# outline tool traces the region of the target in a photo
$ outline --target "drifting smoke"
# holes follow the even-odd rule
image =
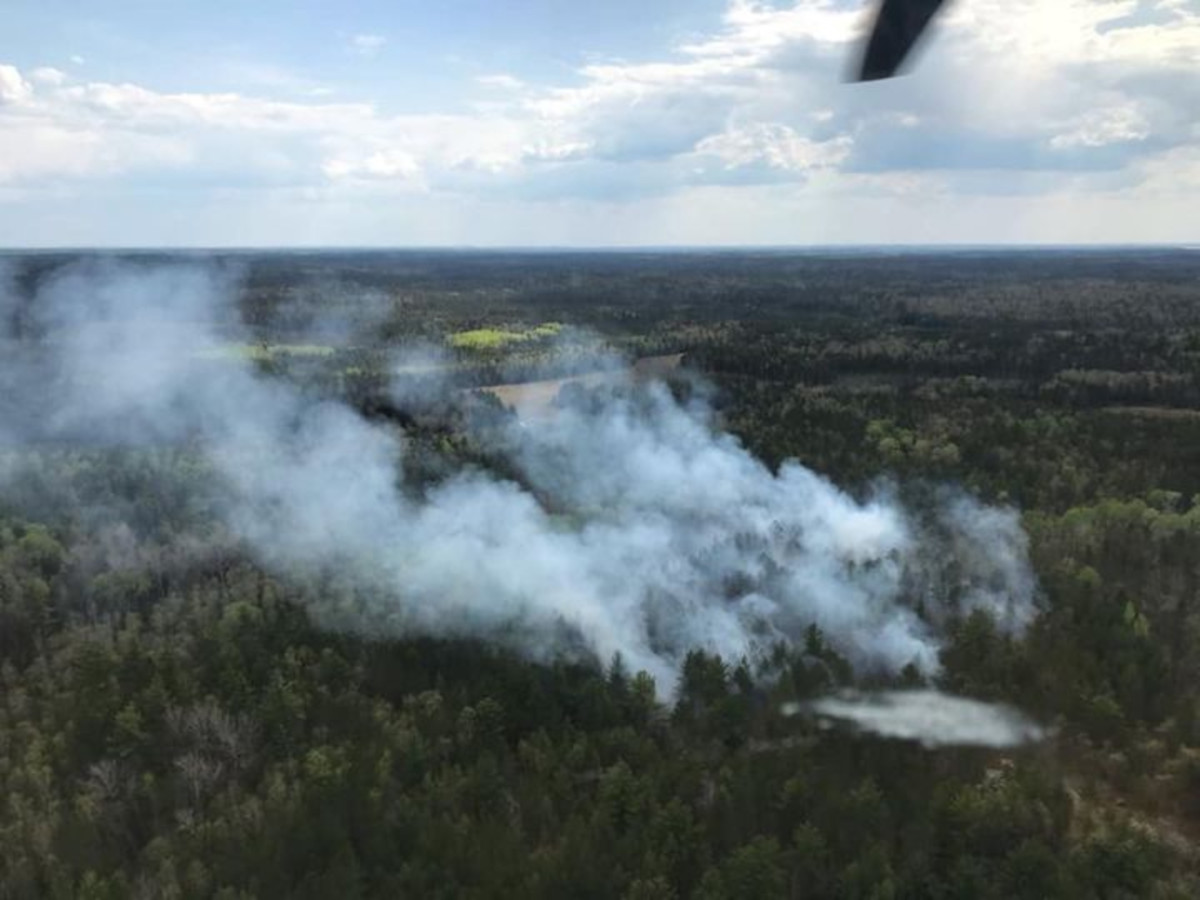
[[[987,609],[1004,629],[1019,630],[1031,617],[1033,586],[1017,516],[1010,510],[989,509],[962,495],[947,495],[934,514],[918,520],[885,493],[861,503],[796,463],[772,473],[728,435],[717,432],[703,403],[680,404],[661,384],[625,391],[606,401],[584,398],[537,427],[508,426],[495,442],[530,488],[477,471],[461,472],[417,498],[402,489],[405,447],[397,430],[370,422],[344,403],[314,399],[292,385],[259,375],[250,363],[204,353],[237,338],[231,277],[211,268],[169,266],[135,271],[89,265],[55,276],[17,315],[14,293],[0,313],[21,346],[0,364],[0,385],[14,402],[3,414],[8,441],[193,441],[221,478],[222,519],[266,565],[284,574],[334,572],[343,590],[325,591],[313,611],[319,620],[372,633],[478,636],[507,643],[534,658],[584,654],[605,662],[619,653],[629,667],[648,671],[669,694],[685,654],[694,647],[753,660],[780,641],[794,641],[814,622],[840,651],[865,668],[894,671],[912,663],[930,674],[938,669],[938,624],[954,611]]]
[[[808,705],[807,709],[819,717],[848,725],[860,731],[891,739],[914,741],[931,748],[946,746],[975,746],[1003,749],[1040,741],[1046,736],[1045,730],[1017,710],[1001,704],[992,704],[951,696],[935,691],[896,691],[856,697],[826,698]]]

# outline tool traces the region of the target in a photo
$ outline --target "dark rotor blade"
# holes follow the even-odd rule
[[[865,81],[889,78],[895,75],[909,53],[934,16],[944,4],[945,0],[883,0],[864,54],[858,80]]]

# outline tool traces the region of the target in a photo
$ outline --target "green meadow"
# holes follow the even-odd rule
[[[563,326],[555,321],[522,330],[515,330],[491,328],[482,328],[456,332],[447,337],[448,344],[457,349],[476,350],[490,350],[502,348],[510,345],[530,342],[555,337],[562,331]]]

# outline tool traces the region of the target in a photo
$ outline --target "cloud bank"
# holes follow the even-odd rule
[[[218,190],[227,206],[258,197],[265,242],[384,243],[471,242],[536,243],[557,232],[567,244],[587,212],[602,204],[625,221],[652,221],[637,240],[754,242],[791,233],[798,239],[871,240],[889,231],[877,219],[887,209],[916,220],[960,206],[974,233],[964,235],[961,221],[929,227],[931,236],[1061,238],[1195,239],[1180,211],[1195,203],[1199,177],[1200,9],[1180,0],[964,0],[953,5],[909,78],[872,85],[841,84],[867,16],[863,4],[823,0],[776,4],[731,0],[719,25],[658,60],[581,63],[564,83],[528,83],[501,72],[475,78],[466,110],[406,114],[369,101],[281,100],[236,93],[168,93],[138,83],[80,82],[46,66],[26,72],[0,64],[0,211],[62,192],[77,198],[98,192],[164,190],[198,204]],[[238,243],[249,227],[226,218],[224,233],[193,217],[193,243]],[[514,210],[524,219],[551,217],[554,227],[529,235],[511,227]],[[305,207],[325,225],[299,231],[285,212]],[[360,33],[349,40],[360,53],[377,53],[382,37]],[[725,208],[724,227],[692,225],[715,206]],[[620,242],[602,221],[587,233],[590,243]],[[1004,226],[983,222],[983,209],[1009,210]],[[1127,211],[1123,220],[1088,215],[1096,207]],[[488,213],[510,223],[506,241]],[[832,218],[819,228],[801,215]],[[445,234],[428,223],[441,216]]]

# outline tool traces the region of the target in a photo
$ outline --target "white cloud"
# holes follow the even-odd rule
[[[766,60],[772,52],[798,42],[844,45],[860,36],[865,29],[867,20],[863,8],[858,6],[848,8],[830,0],[810,0],[790,6],[777,6],[757,0],[731,0],[724,18],[726,26],[724,33],[684,47],[684,51],[697,57]]]
[[[32,88],[17,69],[13,66],[0,64],[0,105],[13,105],[20,104],[28,100],[32,93]]]
[[[1136,106],[1127,105],[1119,107],[1091,110],[1083,114],[1070,124],[1068,130],[1053,137],[1050,142],[1051,146],[1058,149],[1078,147],[1100,147],[1116,143],[1145,141],[1151,133],[1145,118]]]
[[[400,150],[379,150],[359,160],[348,158],[336,158],[328,160],[323,164],[323,170],[327,176],[333,179],[360,177],[398,181],[413,181],[421,174],[421,167],[415,158],[410,154]]]
[[[841,83],[869,11],[864,5],[822,0],[784,4],[732,0],[718,29],[656,60],[588,62],[566,83],[532,83],[501,72],[475,78],[479,102],[464,113],[390,116],[371,103],[331,101],[311,91],[288,101],[237,93],[165,92],[133,83],[71,82],[54,68],[22,72],[0,64],[0,183],[25,188],[71,180],[150,179],[166,185],[290,191],[326,202],[364,190],[390,189],[447,203],[560,199],[625,205],[672,196],[680,203],[710,204],[717,191],[731,207],[757,183],[797,185],[798,194],[774,188],[745,212],[768,231],[768,204],[790,210],[825,197],[833,209],[850,209],[848,198],[916,205],[922,198],[1009,194],[1035,197],[1092,190],[1137,207],[1173,166],[1195,166],[1196,109],[1200,108],[1200,7],[1180,0],[974,0],[956,5],[928,43],[912,78],[867,85]],[[348,37],[350,47],[368,57],[386,45],[385,37],[363,33]]]
[[[355,52],[368,58],[375,55],[388,43],[386,37],[377,34],[363,33],[350,36],[350,45]]]
[[[759,124],[732,130],[703,139],[696,147],[697,153],[713,155],[722,161],[728,170],[761,164],[771,169],[799,172],[835,166],[847,157],[850,149],[850,139],[844,136],[820,143],[800,136],[792,129],[782,125]]]
[[[525,86],[523,81],[511,75],[504,73],[499,73],[495,74],[485,75],[476,78],[477,83],[486,88],[508,91],[512,91],[519,90]]]
[[[61,85],[67,80],[68,76],[60,70],[52,67],[39,67],[31,71],[29,76],[31,81],[41,84],[52,85]]]

